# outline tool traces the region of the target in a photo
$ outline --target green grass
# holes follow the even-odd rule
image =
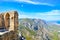
[[[58,40],[58,33],[56,32],[52,32],[53,34],[53,36],[49,35],[51,36],[51,40]]]

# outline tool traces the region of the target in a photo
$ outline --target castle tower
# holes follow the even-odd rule
[[[0,15],[0,39],[5,40],[17,40],[18,36],[17,37],[18,33],[17,35],[18,23],[18,13],[15,11],[10,11],[12,12],[8,12],[1,14]],[[1,28],[3,28],[2,30],[1,32]]]
[[[16,31],[18,28],[18,13],[15,11],[11,11],[13,12],[8,12],[4,14],[4,16],[5,26],[7,30],[12,31],[10,30]]]

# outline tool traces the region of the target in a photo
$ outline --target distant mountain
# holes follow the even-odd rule
[[[21,33],[22,31],[22,33],[27,39],[28,40],[29,40],[29,38],[32,40],[39,39],[37,40],[42,40],[43,39],[47,40],[51,39],[52,34],[53,35],[54,35],[53,37],[55,36],[53,33],[53,32],[58,31],[60,30],[60,25],[55,24],[57,23],[51,22],[46,22],[45,20],[39,19],[32,19],[26,18],[22,18],[20,19],[19,20],[19,29]],[[55,39],[57,40],[57,38]],[[27,38],[27,36],[28,36],[28,37]]]
[[[23,19],[19,19],[20,23],[19,21],[20,24],[25,26],[26,27],[27,27],[32,30],[38,30],[42,27],[47,27],[47,25],[46,21],[39,19],[30,19],[27,18]]]
[[[55,21],[56,22],[46,22],[45,20],[39,19],[33,19],[25,18],[21,18],[23,19],[19,19],[19,22],[20,24],[25,26],[26,27],[27,27],[32,30],[37,30],[41,28],[42,27],[44,27],[49,30],[58,30],[56,31],[60,30],[60,24]]]
[[[48,28],[48,30],[53,31],[60,31],[60,24],[55,22],[47,22]]]

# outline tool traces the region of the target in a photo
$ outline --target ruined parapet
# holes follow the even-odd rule
[[[7,12],[0,14],[0,39],[3,40],[17,40],[17,37],[18,33],[17,35],[18,23],[18,15],[17,11],[10,11],[12,12]]]

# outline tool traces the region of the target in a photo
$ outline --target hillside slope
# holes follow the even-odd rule
[[[41,39],[46,40],[50,40],[48,39],[53,40],[57,39],[55,40],[59,39],[57,37],[57,35],[54,35],[58,33],[54,31],[56,30],[59,31],[57,30],[59,28],[58,25],[52,24],[40,19],[34,19],[22,18],[23,19],[19,19],[19,28],[20,32],[24,35],[25,38],[26,36],[26,40],[43,40]],[[54,28],[56,27],[57,29]],[[54,38],[54,36],[55,36],[55,37]]]

